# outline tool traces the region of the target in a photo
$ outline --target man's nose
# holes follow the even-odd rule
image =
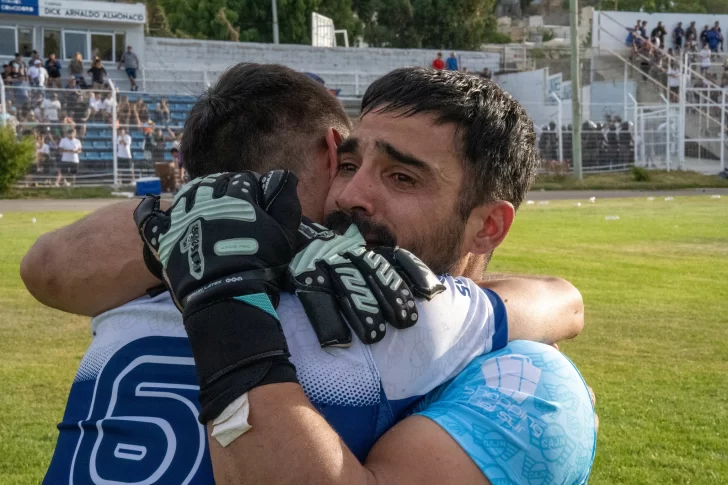
[[[360,169],[352,178],[343,190],[339,195],[336,202],[339,209],[347,211],[359,211],[364,213],[364,215],[371,216],[374,214],[375,210],[374,200],[376,199],[376,186],[372,177]]]

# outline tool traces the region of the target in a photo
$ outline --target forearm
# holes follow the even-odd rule
[[[21,276],[29,292],[41,303],[60,310],[81,315],[93,316],[142,296],[148,288],[159,285],[160,281],[149,273],[142,258],[142,244],[131,216],[139,201],[128,201],[102,208],[76,223],[41,236],[25,256],[21,264]]]
[[[491,289],[502,298],[508,314],[509,340],[528,340],[551,344],[559,341],[576,337],[583,329],[584,321],[584,305],[580,292],[570,283],[564,279],[551,277],[494,275],[490,280],[479,283],[479,286]]]
[[[246,485],[289,484],[317,484],[368,485],[377,483],[372,473],[360,464],[336,433],[312,405],[298,384],[284,383],[258,387],[248,393],[250,408],[249,422],[251,429],[224,448],[211,435],[209,440],[215,480],[218,485],[246,483]]]

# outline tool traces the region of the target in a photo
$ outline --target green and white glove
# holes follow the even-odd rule
[[[354,225],[350,226],[344,235],[337,235],[323,226],[303,218],[299,231],[298,252],[288,267],[288,290],[295,292],[300,299],[322,347],[331,346],[348,346],[351,342],[351,329],[364,344],[376,343],[385,337],[387,323],[400,330],[417,324],[418,318],[415,296],[430,299],[444,290],[436,276],[415,256],[400,248],[384,248],[366,249],[366,242]]]

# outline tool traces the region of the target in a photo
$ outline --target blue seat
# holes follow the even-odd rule
[[[134,160],[144,160],[144,156],[143,152],[133,152],[132,156]]]
[[[88,161],[92,160],[96,160],[98,159],[98,155],[96,152],[90,151],[88,152],[82,152],[83,157],[84,155],[84,160]]]
[[[105,151],[100,153],[100,159],[105,161],[109,161],[113,160],[113,153],[109,151]]]
[[[171,119],[177,121],[184,121],[186,118],[186,113],[171,113]]]
[[[111,143],[106,141],[94,141],[92,144],[95,149],[103,150],[107,150],[111,148]]]

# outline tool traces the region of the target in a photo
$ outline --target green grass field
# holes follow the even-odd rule
[[[524,206],[510,235],[493,260],[493,270],[559,275],[567,278],[583,291],[587,312],[587,324],[582,336],[561,346],[595,390],[601,423],[596,460],[590,484],[689,484],[728,483],[728,269],[728,198],[701,198],[600,200],[577,207],[574,201]],[[0,222],[0,379],[4,386],[0,395],[0,484],[38,484],[49,462],[57,435],[55,424],[60,421],[70,384],[90,337],[88,321],[44,308],[27,294],[18,276],[19,260],[38,235],[75,220],[81,213],[5,213]],[[609,216],[619,216],[619,220],[605,220]]]

